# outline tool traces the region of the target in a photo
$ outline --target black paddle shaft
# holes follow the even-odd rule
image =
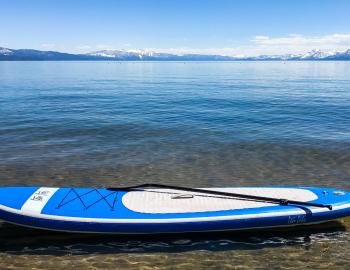
[[[291,200],[280,198],[275,198],[260,196],[242,194],[218,191],[205,189],[201,189],[186,187],[168,185],[158,184],[147,183],[143,184],[134,186],[115,188],[108,188],[108,190],[121,191],[129,191],[142,188],[153,188],[170,189],[184,191],[200,193],[207,194],[223,196],[227,197],[247,199],[276,203],[282,205],[295,205],[310,206],[326,208],[332,211],[332,205],[314,203]]]

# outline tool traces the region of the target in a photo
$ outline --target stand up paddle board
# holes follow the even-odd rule
[[[91,188],[17,187],[0,187],[0,219],[15,224],[49,230],[72,232],[130,234],[146,234],[200,232],[273,228],[319,223],[350,216],[350,193],[341,190],[329,188],[297,187],[248,187],[199,189],[147,184],[133,187],[103,189]]]

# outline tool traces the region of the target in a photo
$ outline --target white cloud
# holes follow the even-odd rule
[[[273,37],[266,35],[258,35],[252,38],[244,45],[232,47],[210,48],[192,48],[188,47],[166,48],[140,48],[144,51],[152,51],[162,53],[187,54],[212,54],[232,56],[250,56],[268,54],[266,55],[287,54],[294,54],[305,53],[315,49],[319,49],[327,51],[338,50],[338,51],[350,49],[350,34],[335,34],[319,36],[306,36],[298,34],[290,34],[285,36]],[[84,45],[75,47],[77,52],[88,52],[102,50],[134,49],[128,43],[117,46],[100,44],[96,45]]]
[[[337,34],[321,36],[311,37],[307,37],[300,35],[292,34],[284,37],[277,37],[275,38],[267,36],[256,36],[251,40],[255,43],[259,45],[280,46],[282,45],[287,46],[330,46],[328,47],[337,46],[350,46],[350,34]]]
[[[245,45],[233,47],[215,48],[208,48],[200,49],[184,47],[180,48],[148,48],[143,50],[149,50],[157,52],[165,52],[180,54],[196,53],[201,54],[213,54],[233,56],[250,56],[268,54],[266,55],[287,54],[299,54],[308,52],[315,49],[319,49],[327,51],[331,51],[335,50],[340,51],[350,49],[350,34],[336,34],[320,36],[305,36],[297,34],[290,34],[290,35],[278,37],[272,37],[265,35],[258,35],[254,37]]]
[[[314,49],[329,50],[345,50],[350,48],[350,34],[336,34],[320,36],[306,36],[295,34],[285,36],[281,37],[255,36],[251,41],[258,52],[264,52],[269,54],[274,52],[279,53],[303,53]]]
[[[95,49],[102,50],[109,50],[115,48],[111,45],[99,44],[100,45],[95,45]]]
[[[269,40],[269,37],[268,36],[258,35],[260,36],[256,36],[255,35],[254,40],[258,41],[262,41]]]
[[[42,48],[47,49],[52,49],[56,47],[56,44],[50,43],[44,43],[40,45]]]
[[[105,50],[111,50],[118,49],[115,46],[111,45],[100,44],[94,45],[90,45],[84,44],[86,45],[82,45],[76,46],[74,52],[85,53],[94,51]]]
[[[79,45],[81,46],[77,46],[75,49],[78,51],[85,51],[90,50],[93,48],[89,45]]]

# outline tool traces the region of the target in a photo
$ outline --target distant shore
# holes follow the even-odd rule
[[[52,51],[45,51],[30,49],[12,49],[0,47],[0,61],[219,61],[301,61],[350,61],[350,49],[343,51],[338,51],[326,52],[318,50],[313,50],[304,54],[269,55],[247,56],[235,56],[204,54],[182,54],[162,53],[145,50],[105,50],[81,54],[67,53]]]

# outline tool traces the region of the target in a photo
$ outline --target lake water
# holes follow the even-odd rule
[[[350,62],[110,62],[0,62],[0,185],[79,186],[111,187],[149,182],[208,187],[220,186],[285,185],[329,186],[350,190]],[[84,269],[91,267],[138,269],[158,268],[183,269],[196,267],[238,269],[274,269],[316,267],[338,269],[346,268],[350,262],[350,220],[346,220],[316,229],[304,229],[291,233],[229,234],[147,238],[136,238],[68,235],[44,232],[7,225],[0,225],[0,267],[72,267]]]

